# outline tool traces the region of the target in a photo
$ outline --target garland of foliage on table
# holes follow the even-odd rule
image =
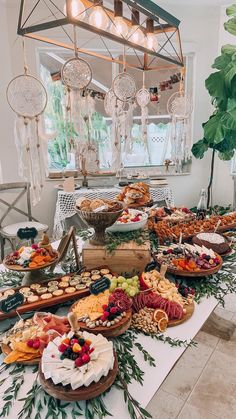
[[[103,418],[107,416],[112,416],[105,404],[104,397],[107,392],[96,398],[85,402],[80,402],[68,403],[62,402],[46,394],[38,381],[38,366],[34,367],[19,365],[3,365],[0,370],[0,374],[8,373],[8,377],[3,378],[0,382],[0,387],[10,381],[9,387],[4,390],[3,397],[4,405],[0,414],[0,417],[7,417],[13,407],[16,400],[23,402],[23,406],[16,419],[27,419],[35,411],[34,419],[46,419],[50,418],[55,419],[65,419],[69,417],[73,419],[79,416],[83,416],[87,419]],[[136,348],[142,353],[144,361],[152,367],[156,366],[154,358],[148,353],[140,343],[138,337],[141,332],[130,328],[125,334],[113,339],[113,343],[117,354],[119,367],[119,373],[115,382],[114,386],[122,391],[124,395],[124,400],[127,405],[128,411],[132,419],[144,419],[152,417],[147,411],[140,406],[139,402],[132,397],[128,389],[128,385],[134,380],[143,385],[144,372],[140,368],[133,355],[133,349]],[[200,302],[201,298],[213,296],[223,305],[225,294],[236,292],[236,253],[233,253],[224,260],[224,269],[217,273],[206,278],[188,279],[183,278],[178,281],[183,285],[194,288],[196,293],[195,298],[196,302]],[[107,241],[107,248],[109,252],[113,252],[119,244],[133,240],[138,244],[143,244],[149,238],[153,249],[158,249],[158,242],[156,236],[145,231],[137,231],[124,234],[109,234]],[[22,274],[13,272],[2,272],[0,275],[0,286],[15,286],[19,285],[22,279]],[[152,338],[169,344],[173,347],[181,347],[196,346],[195,342],[189,342],[171,338],[162,334],[147,335]],[[30,373],[34,375],[34,381],[32,387],[23,399],[18,399],[20,390],[24,383],[25,379],[24,373]],[[88,237],[88,232],[83,232],[79,235],[84,238]],[[45,408],[47,413],[42,416],[42,412]],[[70,406],[69,416],[68,415],[68,410]]]

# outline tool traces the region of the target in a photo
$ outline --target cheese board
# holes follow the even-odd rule
[[[33,366],[34,365],[38,365],[40,361],[41,358],[40,357],[30,360],[21,361],[17,361],[14,363],[21,365],[29,365]],[[11,354],[12,350],[11,349],[8,345],[2,343],[1,346],[2,351],[3,355],[7,356],[7,355]]]
[[[174,320],[169,319],[168,322],[168,327],[173,327],[181,324],[185,322],[191,318],[194,312],[195,307],[194,302],[193,300],[191,303],[184,305],[184,308],[186,311],[182,319],[172,319]]]

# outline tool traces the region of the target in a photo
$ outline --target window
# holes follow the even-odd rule
[[[93,110],[90,120],[90,125],[88,129],[88,121],[83,122],[87,134],[83,134],[83,142],[79,131],[66,111],[66,90],[60,79],[60,70],[63,62],[71,57],[67,51],[61,50],[54,52],[44,49],[39,52],[41,77],[48,92],[48,103],[45,113],[45,130],[51,137],[48,143],[49,171],[77,169],[80,163],[81,147],[86,147],[85,143],[89,140],[92,145],[94,155],[91,159],[94,171],[106,171],[111,169],[112,163],[112,120],[105,114],[103,99],[106,91],[110,88],[114,71],[114,65],[109,62],[100,61],[99,65],[90,62],[94,78],[89,88],[94,91],[100,91],[101,95],[89,100]],[[121,153],[123,166],[128,168],[162,166],[167,159],[171,160],[170,117],[166,114],[167,102],[170,96],[179,89],[179,82],[167,84],[171,76],[176,75],[179,69],[159,72],[148,72],[146,86],[159,87],[158,94],[154,93],[153,99],[148,108],[147,135],[146,144],[143,140],[141,124],[141,112],[138,106],[134,109],[131,136],[132,141],[128,145],[125,137],[121,137]],[[189,69],[186,84],[189,94],[192,95],[192,78],[193,56],[186,56],[186,62]],[[142,73],[129,68],[129,72],[135,77],[138,89],[142,87]],[[91,57],[86,57],[87,61],[92,61]],[[116,74],[121,70],[116,68]]]

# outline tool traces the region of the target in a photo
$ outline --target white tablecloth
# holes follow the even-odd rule
[[[56,205],[56,209],[54,219],[54,224],[53,237],[58,240],[62,235],[65,228],[65,219],[71,217],[76,214],[75,207],[76,200],[81,197],[85,196],[90,199],[99,198],[114,199],[120,192],[119,188],[114,187],[112,188],[82,188],[72,193],[68,193],[63,191],[58,191],[58,196]],[[154,188],[150,188],[151,196],[154,202],[159,201],[166,201],[168,205],[172,206],[174,205],[174,201],[172,189],[168,186],[164,186],[162,187]]]
[[[143,355],[134,347],[133,353],[142,370],[145,372],[143,386],[135,381],[128,387],[133,397],[145,408],[175,364],[184,352],[185,348],[181,347],[173,348],[168,345],[141,334],[139,334],[139,341],[148,352],[155,359],[157,368],[151,367],[143,359]],[[190,341],[198,332],[218,303],[216,299],[212,297],[202,299],[200,304],[195,304],[195,310],[193,315],[189,320],[182,324],[168,329],[165,335],[182,340]],[[112,414],[114,419],[130,419],[126,406],[123,399],[123,392],[113,387],[109,393],[105,397],[105,403]],[[33,378],[29,376],[20,390],[19,399],[26,396],[26,394],[32,386]],[[23,406],[23,402],[17,401],[12,409],[8,418],[12,419],[16,419],[18,413]],[[2,399],[3,392],[9,385],[9,380],[0,388],[0,412],[4,403]],[[12,323],[12,319],[0,322],[0,329],[3,329],[8,323]],[[62,308],[57,312],[61,315],[65,313],[68,309]],[[1,379],[5,376],[9,378],[7,373],[3,373]],[[0,265],[0,270],[5,270],[4,266]],[[41,412],[41,418],[45,417],[44,412]],[[0,359],[2,363],[3,358],[1,355]],[[32,415],[30,419],[36,416]],[[69,406],[66,410],[68,413]],[[80,240],[80,245],[83,243]]]

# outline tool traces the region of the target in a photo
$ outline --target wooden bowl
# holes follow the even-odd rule
[[[195,306],[193,301],[191,304],[187,304],[183,307],[186,309],[186,313],[184,315],[182,319],[169,320],[167,328],[168,327],[173,327],[179,325],[183,323],[192,317],[192,316],[194,312]]]
[[[216,273],[221,269],[223,264],[223,260],[221,256],[216,253],[215,252],[216,257],[220,260],[220,263],[218,265],[211,269],[204,269],[194,272],[189,271],[185,270],[180,270],[172,268],[168,265],[167,266],[167,272],[176,276],[191,277],[202,277],[211,275]],[[156,261],[159,266],[162,264],[157,261],[156,259]]]
[[[51,379],[46,380],[42,372],[41,363],[39,365],[39,379],[42,386],[46,393],[55,398],[60,400],[69,402],[87,400],[97,397],[103,393],[111,387],[115,380],[118,372],[118,362],[117,357],[114,351],[114,357],[115,357],[113,369],[109,371],[108,375],[101,378],[98,383],[93,382],[87,387],[83,386],[73,391],[70,385],[64,386],[61,384],[55,385]]]
[[[4,258],[3,263],[4,267],[5,267],[10,270],[14,271],[23,272],[28,272],[37,271],[49,267],[58,261],[60,256],[59,252],[57,252],[57,255],[52,261],[48,262],[41,266],[38,266],[34,268],[25,268],[19,265],[11,265],[7,264],[6,260]]]
[[[104,337],[109,338],[113,338],[119,336],[124,333],[125,333],[128,328],[130,327],[132,318],[132,311],[131,309],[126,312],[126,316],[122,318],[120,322],[113,325],[108,328],[109,327],[102,326],[98,326],[92,329],[88,328],[86,324],[86,323],[80,321],[78,322],[78,326],[82,331],[86,331],[97,335],[97,334],[101,333]],[[73,307],[75,307],[77,303],[75,303],[71,306],[70,311],[73,311]]]

